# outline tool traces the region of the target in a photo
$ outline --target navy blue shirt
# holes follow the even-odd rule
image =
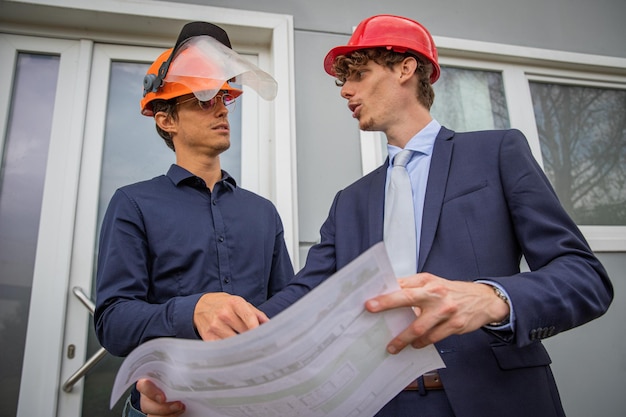
[[[203,180],[177,165],[172,165],[167,174],[118,189],[110,201],[101,230],[97,271],[95,325],[100,343],[113,355],[124,356],[143,342],[158,337],[198,338],[193,323],[193,314],[196,303],[205,292],[224,292],[241,296],[254,305],[259,305],[286,285],[294,273],[284,240],[282,223],[274,205],[268,200],[236,186],[235,180],[223,171],[223,178],[210,191]]]

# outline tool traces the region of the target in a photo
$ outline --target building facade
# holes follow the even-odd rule
[[[223,165],[244,187],[274,201],[284,222],[287,242],[296,270],[303,264],[336,192],[384,162],[386,152],[382,135],[359,131],[331,77],[323,72],[322,61],[329,48],[346,43],[354,26],[365,17],[384,12],[414,18],[431,30],[439,50],[442,77],[435,85],[436,98],[432,113],[444,125],[457,131],[515,127],[522,130],[562,201],[606,267],[615,287],[615,300],[607,314],[596,321],[545,341],[554,361],[553,368],[568,416],[622,416],[626,400],[619,390],[626,381],[626,338],[624,330],[626,285],[626,33],[621,17],[626,14],[626,3],[620,0],[577,1],[553,0],[506,1],[480,0],[472,2],[445,0],[434,4],[404,0],[384,2],[348,0],[342,2],[294,0],[169,1],[135,0],[0,0],[0,301],[0,417],[61,416],[66,417],[119,415],[120,404],[108,411],[111,384],[121,360],[102,351],[94,336],[90,314],[98,230],[109,197],[118,186],[164,173],[175,158],[155,133],[152,119],[140,115],[141,80],[150,62],[173,43],[184,22],[207,20],[226,28],[236,50],[276,77],[280,88],[276,99],[268,103],[249,90],[231,116],[234,146],[223,157]]]

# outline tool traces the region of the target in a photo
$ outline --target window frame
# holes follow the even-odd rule
[[[551,82],[570,85],[620,89],[626,89],[626,58],[621,58],[560,51],[434,36],[435,43],[438,47],[440,65],[475,70],[496,71],[502,74],[505,94],[511,127],[524,132],[534,156],[542,168],[544,167],[530,89],[530,81]],[[578,225],[594,252],[626,252],[626,226],[598,226]],[[360,132],[362,172],[366,174],[382,164],[386,156],[383,146],[385,139],[381,132]]]

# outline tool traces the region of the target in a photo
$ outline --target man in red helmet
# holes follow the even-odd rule
[[[387,240],[386,201],[393,161],[400,152],[409,150],[407,168],[413,200],[413,236],[403,242],[414,250],[402,260],[413,266],[400,274],[400,291],[370,299],[365,306],[371,313],[410,305],[416,311],[416,320],[388,344],[387,351],[392,354],[406,348],[419,348],[434,342],[447,367],[420,377],[380,410],[377,416],[498,417],[553,417],[565,415],[549,365],[550,359],[540,340],[588,322],[604,313],[613,299],[613,289],[608,277],[579,230],[562,207],[541,168],[537,164],[522,133],[516,130],[457,133],[441,126],[429,113],[435,96],[432,87],[440,73],[436,48],[430,33],[417,22],[400,16],[378,15],[359,23],[347,45],[333,48],[324,59],[325,70],[337,79],[342,95],[361,130],[382,131],[387,136],[389,158],[385,164],[338,193],[322,228],[320,243],[310,249],[305,267],[285,289],[259,307],[271,318],[380,240]],[[520,257],[524,256],[532,271],[520,273]],[[393,260],[398,247],[389,254]]]
[[[378,15],[360,22],[347,45],[331,49],[323,63],[327,72],[338,79],[342,95],[361,129],[386,133],[389,157],[384,165],[337,193],[322,229],[320,243],[310,249],[305,266],[288,286],[258,308],[272,318],[376,243],[387,238],[385,215],[392,163],[401,152],[409,150],[407,168],[413,200],[413,237],[404,242],[415,249],[402,260],[413,268],[399,276],[401,290],[369,300],[365,308],[374,313],[393,308],[413,306],[416,320],[385,347],[391,355],[408,348],[419,348],[434,342],[447,367],[419,377],[378,412],[377,416],[394,417],[424,416],[429,417],[552,417],[565,416],[549,365],[551,360],[540,340],[583,324],[605,313],[613,298],[613,289],[605,270],[591,250],[580,231],[562,207],[548,181],[532,155],[523,134],[516,130],[457,133],[441,126],[429,113],[434,97],[432,86],[440,74],[436,48],[429,32],[417,22],[400,16]],[[530,272],[519,272],[522,255],[530,267]],[[159,392],[153,385],[144,391],[154,398]]]
[[[228,83],[232,79],[255,88],[263,98],[272,99],[276,92],[276,83],[271,77],[231,50],[229,38],[221,28],[205,22],[192,22],[183,28],[175,47],[163,53],[149,69],[144,81],[144,96],[141,102],[142,114],[153,117],[159,134],[176,155],[176,162],[165,175],[118,189],[110,201],[101,230],[97,270],[95,326],[100,343],[112,354],[124,357],[140,344],[155,337],[173,337],[210,340],[228,337],[267,321],[267,317],[255,308],[286,285],[293,276],[293,268],[284,242],[282,222],[272,202],[239,187],[234,178],[220,168],[220,155],[230,147],[229,108],[243,92]],[[124,416],[141,416],[138,392],[134,390],[125,407]],[[185,408],[181,403],[172,405],[178,414]]]

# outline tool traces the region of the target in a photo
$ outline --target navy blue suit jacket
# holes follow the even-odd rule
[[[484,330],[447,338],[436,344],[447,367],[440,372],[448,398],[458,417],[562,416],[563,412],[549,365],[551,360],[540,340],[582,324],[603,314],[612,300],[613,290],[605,270],[593,254],[578,228],[561,206],[554,191],[532,154],[524,135],[516,130],[457,133],[442,127],[435,142],[426,192],[417,271],[431,273],[448,279],[470,281],[483,278],[496,281],[506,289],[516,313],[515,334],[508,339]],[[288,286],[260,307],[270,316],[277,314],[374,244],[382,240],[385,180],[387,168],[385,164],[336,194],[327,219],[322,226],[320,243],[310,249],[305,266]],[[526,259],[531,272],[520,272],[521,256]]]

